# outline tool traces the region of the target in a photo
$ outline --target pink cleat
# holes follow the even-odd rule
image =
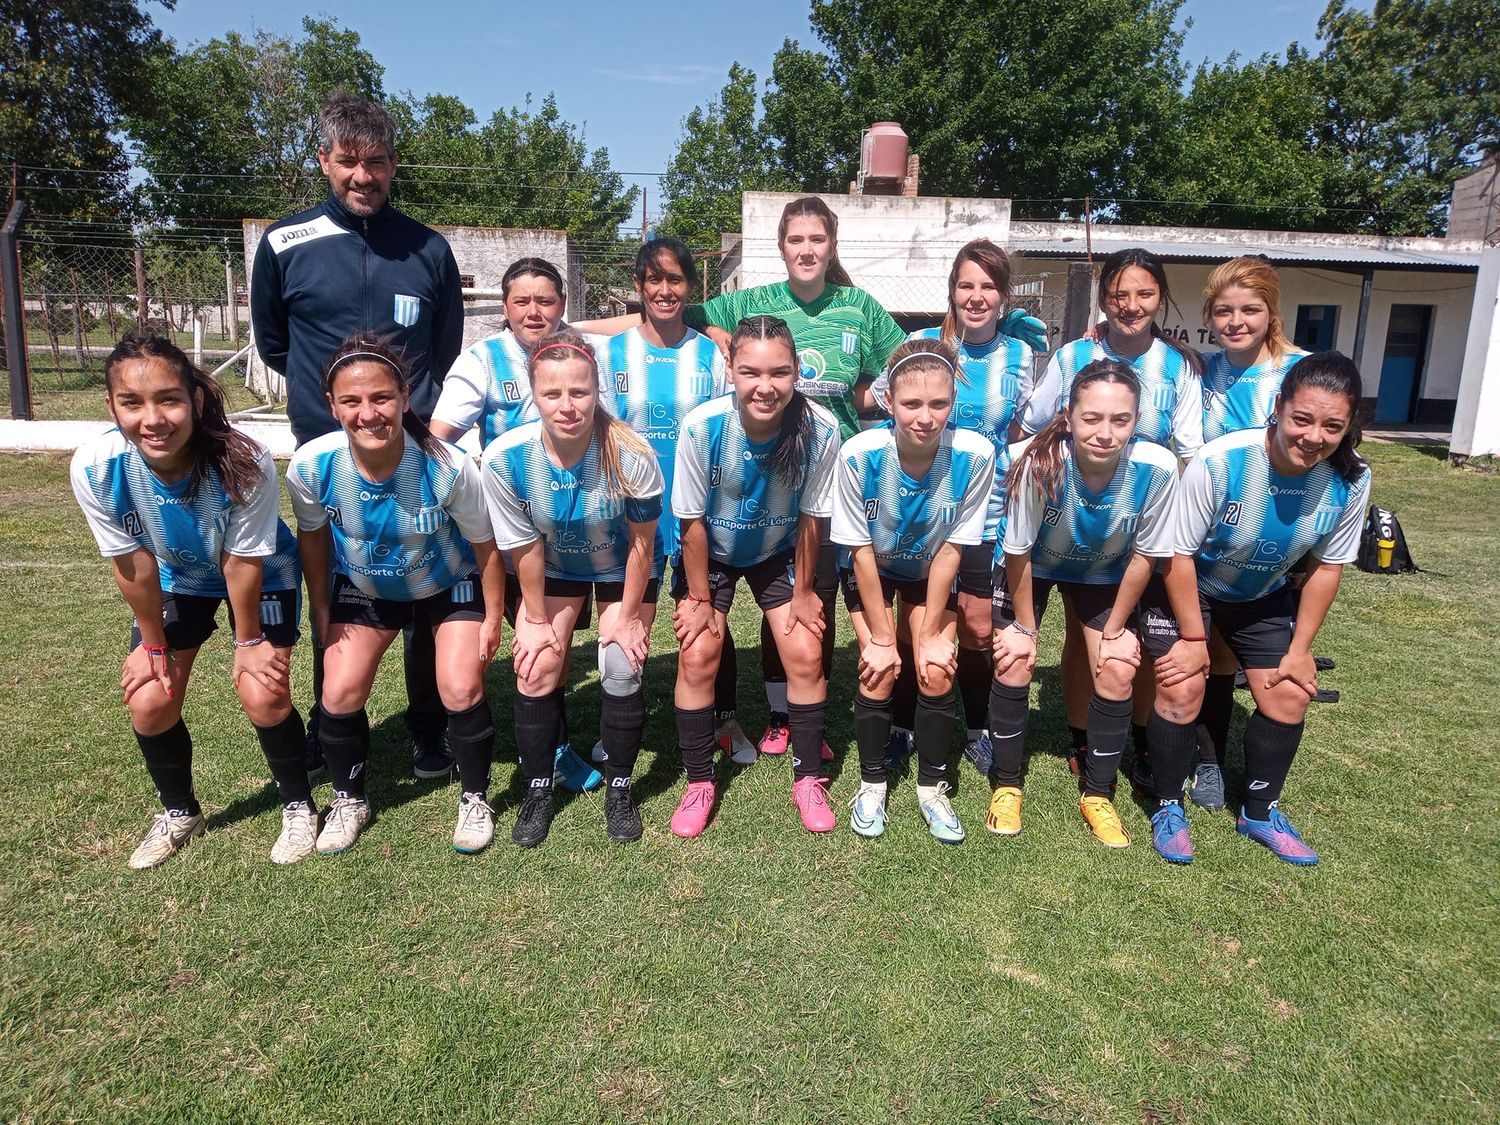
[[[790,734],[786,714],[776,712],[772,712],[768,725],[759,742],[759,753],[779,756],[786,754],[789,748]]]
[[[713,781],[689,782],[682,799],[670,822],[670,831],[681,838],[695,838],[703,833],[712,814],[716,797],[716,787]]]
[[[831,832],[835,827],[836,817],[828,802],[823,779],[817,776],[808,776],[795,780],[791,799],[798,809],[802,822],[807,830],[814,833]]]

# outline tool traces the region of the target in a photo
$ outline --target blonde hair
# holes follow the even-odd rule
[[[1278,275],[1267,259],[1259,255],[1246,255],[1226,261],[1212,271],[1204,287],[1203,321],[1206,326],[1211,323],[1213,306],[1226,288],[1237,286],[1253,291],[1265,304],[1268,312],[1268,323],[1264,344],[1278,360],[1292,350],[1293,346],[1284,334],[1284,324],[1280,311],[1280,291]]]

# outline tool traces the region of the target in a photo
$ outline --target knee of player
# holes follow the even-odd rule
[[[441,678],[438,684],[439,695],[445,709],[452,712],[466,711],[474,707],[485,698],[482,676],[478,674],[459,678]]]
[[[183,685],[176,686],[174,697],[168,697],[158,682],[150,682],[137,689],[130,699],[128,704],[134,728],[145,733],[156,733],[175,725],[181,715],[181,704]]]
[[[926,682],[922,689],[923,693],[932,696],[944,696],[953,688],[954,679],[947,671],[937,667],[929,665],[926,676]]]
[[[327,676],[324,682],[320,704],[324,712],[335,714],[348,714],[358,711],[364,707],[370,694],[371,685],[350,680],[342,680],[332,676]]]
[[[1200,710],[1204,694],[1204,682],[1202,676],[1193,676],[1181,682],[1168,687],[1157,682],[1155,708],[1158,714],[1175,723],[1185,723],[1195,720]]]
[[[990,602],[978,599],[971,600],[966,597],[961,597],[957,625],[958,639],[965,647],[974,648],[986,647],[991,643],[993,628]]]
[[[1123,661],[1117,660],[1106,661],[1102,669],[1095,673],[1094,682],[1095,690],[1105,697],[1112,699],[1125,699],[1131,697],[1134,684],[1136,669]]]
[[[598,646],[598,666],[602,690],[605,695],[620,697],[632,696],[642,688],[644,668],[633,668],[630,659],[622,647],[615,643]]]
[[[679,657],[679,671],[682,676],[693,682],[711,681],[717,673],[722,651],[722,636],[716,636],[706,629],[682,648]]]
[[[241,675],[236,686],[243,710],[253,724],[260,727],[274,726],[286,719],[291,709],[291,700],[289,692],[272,690],[259,681],[248,675]]]
[[[1305,718],[1310,701],[1308,693],[1292,680],[1285,680],[1264,691],[1257,698],[1257,707],[1270,718],[1282,723],[1293,724],[1302,722]],[[1252,678],[1270,674],[1265,670],[1255,670],[1248,673]]]

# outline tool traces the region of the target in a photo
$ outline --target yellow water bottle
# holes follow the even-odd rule
[[[1382,570],[1388,569],[1391,565],[1395,543],[1394,536],[1394,529],[1388,519],[1382,518],[1379,523],[1377,541],[1377,559],[1378,567]]]

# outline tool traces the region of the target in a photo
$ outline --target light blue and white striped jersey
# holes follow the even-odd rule
[[[692,410],[683,421],[673,474],[672,510],[679,519],[706,518],[710,557],[726,565],[742,569],[794,548],[800,515],[825,518],[832,515],[833,476],[839,449],[839,423],[829,411],[809,401],[809,416],[813,427],[800,487],[791,489],[766,471],[778,438],[753,444],[744,432],[735,396],[726,394]]]
[[[1086,337],[1065,344],[1052,354],[1043,377],[1036,385],[1020,416],[1021,427],[1029,434],[1037,433],[1052,420],[1069,396],[1076,373],[1095,360],[1111,359],[1127,363],[1140,380],[1142,393],[1136,436],[1174,449],[1182,460],[1190,460],[1203,443],[1202,381],[1179,351],[1158,337],[1142,355],[1128,359],[1118,355],[1105,343]]]
[[[1220,600],[1244,603],[1264,596],[1284,585],[1286,572],[1307,552],[1320,561],[1341,565],[1355,560],[1372,478],[1367,468],[1355,482],[1349,482],[1326,460],[1301,476],[1283,476],[1271,466],[1266,429],[1247,429],[1228,434],[1206,445],[1184,473],[1174,513],[1176,553],[1195,556],[1199,592]]]
[[[295,452],[287,471],[288,490],[300,531],[310,531],[331,523],[336,569],[369,597],[392,601],[416,601],[445,591],[472,576],[477,565],[471,543],[493,540],[477,467],[458,447],[441,442],[443,457],[429,457],[408,435],[397,470],[384,482],[368,481],[354,462],[346,435],[341,429],[306,443]]]
[[[1207,443],[1226,434],[1246,429],[1266,427],[1271,422],[1275,401],[1287,372],[1308,352],[1293,350],[1282,356],[1245,368],[1233,367],[1224,351],[1205,355],[1205,370],[1202,377],[1204,402],[1203,437]]]
[[[945,428],[935,460],[921,479],[910,478],[901,468],[893,423],[888,422],[853,437],[840,449],[831,532],[832,541],[848,548],[872,546],[880,575],[898,581],[916,581],[925,577],[934,554],[945,541],[961,546],[981,543],[987,506],[994,484],[994,451],[992,443],[974,430]]]
[[[656,453],[669,495],[681,422],[692,409],[726,392],[725,362],[713,340],[689,328],[677,346],[663,349],[649,343],[638,328],[632,328],[610,339],[605,364],[606,379],[614,384],[617,416],[650,444]],[[668,512],[659,523],[665,554],[670,558],[678,549],[678,521]]]
[[[275,467],[269,453],[262,447],[258,460],[262,481],[241,505],[232,502],[217,471],[208,466],[195,492],[190,476],[170,484],[159,481],[137,449],[116,427],[82,444],[73,456],[70,473],[73,490],[103,556],[118,557],[143,549],[157,558],[161,587],[166,592],[208,597],[228,597],[221,565],[221,554],[263,559],[263,591],[296,590],[301,580],[296,541],[278,516],[279,492]]]
[[[663,478],[654,455],[643,455],[621,446],[620,467],[628,495],[612,495],[605,486],[596,431],[582,460],[570,469],[554,465],[544,446],[540,421],[515,428],[485,449],[481,462],[481,476],[499,549],[511,550],[542,539],[548,577],[591,582],[623,582],[630,541],[630,524],[660,520],[663,503]],[[663,571],[662,538],[658,530],[654,538],[651,576],[659,577]]]
[[[1153,558],[1169,558],[1174,552],[1173,501],[1178,482],[1176,458],[1161,445],[1136,439],[1127,446],[1110,481],[1099,492],[1088,487],[1074,460],[1071,440],[1061,443],[1065,471],[1058,498],[1047,498],[1028,472],[1017,486],[1001,547],[1003,554],[1030,555],[1035,576],[1046,580],[1094,585],[1118,585],[1134,551]],[[1017,443],[1011,454],[1020,458],[1030,441]]]
[[[529,354],[507,327],[497,334],[478,341],[463,352],[447,372],[431,420],[443,422],[465,431],[477,424],[480,428],[480,448],[516,426],[539,419],[533,400],[528,370]],[[613,408],[614,396],[603,375],[603,364],[608,338],[585,335],[601,364],[601,399],[608,410]]]

